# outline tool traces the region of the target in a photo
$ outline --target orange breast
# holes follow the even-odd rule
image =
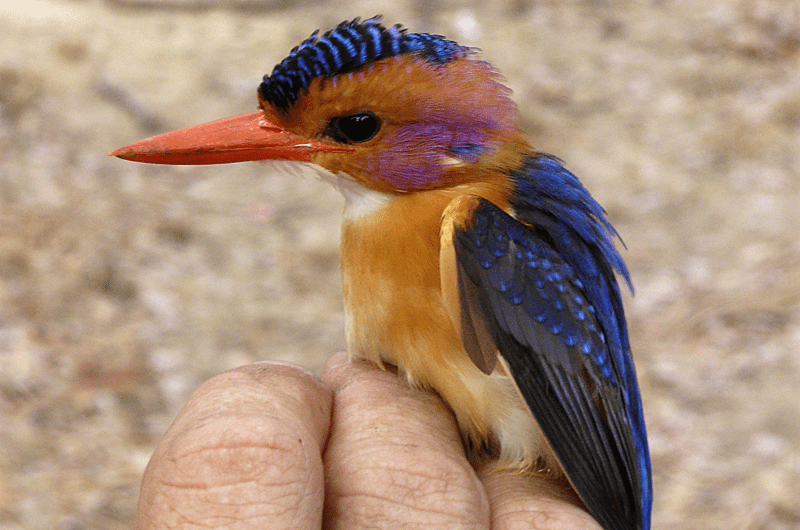
[[[347,326],[348,344],[352,353],[381,365],[386,362],[396,365],[416,384],[429,387],[429,382],[415,368],[437,362],[428,355],[424,363],[414,359],[426,350],[450,351],[458,349],[459,340],[442,303],[439,275],[439,233],[441,214],[452,195],[446,191],[436,191],[395,196],[387,205],[368,216],[345,222],[342,233],[342,274],[345,306],[348,318]]]
[[[342,274],[347,323],[348,350],[351,355],[371,361],[380,366],[390,362],[414,386],[436,390],[453,410],[464,435],[481,445],[487,441],[493,445],[501,445],[501,459],[507,465],[520,468],[531,467],[538,457],[549,452],[540,431],[510,381],[501,374],[486,375],[469,359],[443,301],[439,268],[440,236],[442,213],[451,200],[464,193],[480,195],[507,209],[507,189],[494,183],[469,185],[396,196],[367,215],[345,221],[342,234]]]
[[[414,367],[434,362],[447,351],[463,349],[443,302],[439,269],[440,235],[443,211],[455,197],[464,194],[480,195],[507,209],[507,183],[479,183],[415,193],[394,195],[386,204],[367,215],[345,220],[342,233],[342,273],[345,307],[348,314],[348,345],[353,352],[380,365],[384,361],[396,365],[407,373],[414,382],[427,386],[424,375],[414,373]],[[442,350],[421,363],[414,362],[415,351],[422,345]]]

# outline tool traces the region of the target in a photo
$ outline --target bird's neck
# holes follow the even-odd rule
[[[454,198],[465,193],[482,196],[501,206],[508,205],[508,180],[499,178],[495,181],[466,184],[455,187],[404,194],[385,194],[360,188],[340,187],[346,199],[345,216],[342,230],[341,253],[342,282],[347,323],[348,348],[350,352],[380,364],[384,361],[393,363],[395,350],[412,346],[404,343],[410,337],[418,336],[426,326],[434,326],[437,337],[452,326],[442,300],[439,267],[440,231],[443,211]],[[458,340],[453,329],[449,339]]]

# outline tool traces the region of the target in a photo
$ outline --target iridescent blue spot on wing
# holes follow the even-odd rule
[[[404,54],[417,54],[434,64],[444,64],[472,53],[474,49],[459,45],[438,35],[409,33],[399,25],[384,27],[377,17],[362,21],[358,19],[343,22],[331,30],[321,35],[316,31],[298,46],[264,78],[258,90],[261,99],[281,110],[289,110],[303,90],[307,89],[314,78],[329,77],[354,71],[373,62]]]
[[[595,345],[591,350],[592,371],[598,374],[603,373],[602,364],[609,362],[598,323],[590,311],[585,297],[574,285],[575,271],[539,236],[493,206],[486,202],[486,211],[481,210],[476,213],[470,231],[461,234],[461,244],[456,248],[468,248],[469,256],[484,269],[481,278],[486,287],[501,295],[504,301],[521,307],[521,316],[540,323],[549,322],[545,328],[551,334],[569,338],[569,347],[579,343]],[[608,384],[617,384],[614,374],[617,369],[609,370]],[[576,370],[575,366],[570,365],[562,367],[572,372]],[[582,365],[586,360],[575,357]],[[480,213],[490,221],[482,220]]]

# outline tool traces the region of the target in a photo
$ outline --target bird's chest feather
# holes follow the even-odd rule
[[[462,354],[463,349],[442,301],[439,271],[439,246],[441,215],[453,194],[435,191],[425,194],[386,196],[386,201],[375,201],[372,207],[345,216],[342,233],[342,278],[349,354],[383,365],[387,363],[397,365],[413,383],[428,386],[427,381],[419,379],[423,366],[446,362],[446,356]]]
[[[407,194],[388,195],[359,191],[356,196],[343,189],[347,203],[342,233],[342,276],[348,348],[350,355],[371,361],[381,366],[385,363],[395,364],[413,385],[438,389],[436,383],[429,378],[431,373],[453,372],[455,366],[472,366],[443,298],[440,267],[442,213],[455,198],[465,195],[478,195],[491,198],[498,204],[505,203],[505,191],[496,185],[483,183]]]
[[[346,215],[342,233],[342,272],[348,351],[350,355],[383,366],[387,363],[397,366],[399,372],[412,386],[433,389],[450,405],[465,437],[474,440],[474,447],[483,447],[488,439],[498,442],[502,449],[500,459],[505,465],[518,469],[529,468],[539,455],[550,454],[550,450],[510,380],[500,373],[483,374],[469,358],[443,300],[440,271],[440,234],[443,211],[452,199],[464,193],[492,194],[482,189],[452,189],[396,196],[386,201],[375,201],[358,215]]]

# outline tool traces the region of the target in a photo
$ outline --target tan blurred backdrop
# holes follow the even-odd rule
[[[651,441],[656,495],[654,522],[656,529],[800,529],[800,3],[775,0],[669,1],[420,1],[320,2],[164,0],[8,0],[0,5],[0,529],[119,529],[131,527],[140,477],[153,447],[193,388],[219,371],[261,359],[285,359],[318,369],[329,354],[344,348],[338,265],[339,195],[317,179],[258,163],[208,168],[147,167],[107,157],[108,151],[157,132],[253,110],[257,83],[295,45],[317,28],[326,29],[345,19],[384,13],[385,20],[475,45],[506,74],[535,146],[562,158],[605,206],[624,240],[637,294],[626,299]]]

